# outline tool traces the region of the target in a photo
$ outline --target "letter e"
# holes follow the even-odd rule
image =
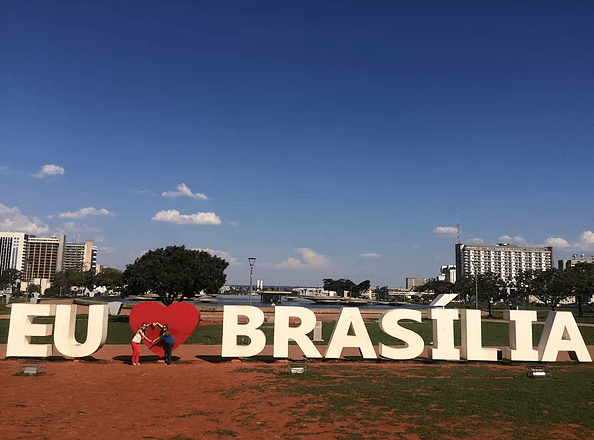
[[[12,305],[6,352],[6,357],[48,357],[52,355],[52,344],[31,344],[31,336],[48,336],[52,334],[52,324],[34,324],[33,319],[37,316],[53,316],[55,313],[56,305],[50,304],[20,304],[16,303]]]

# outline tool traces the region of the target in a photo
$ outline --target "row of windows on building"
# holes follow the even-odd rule
[[[42,291],[51,286],[56,272],[63,270],[72,269],[83,271],[96,271],[97,265],[97,249],[92,240],[82,243],[67,243],[64,235],[57,237],[38,237],[24,233],[0,232],[0,271],[7,269],[17,269],[21,274],[21,288],[30,282],[41,285]]]

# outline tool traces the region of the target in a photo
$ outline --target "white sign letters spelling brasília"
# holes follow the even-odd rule
[[[323,356],[308,335],[314,328],[317,320],[314,312],[307,308],[277,306],[274,311],[274,334],[273,357],[287,359],[289,342],[294,341],[307,358],[338,359],[344,348],[357,348],[365,359],[383,358],[397,360],[413,359],[420,356],[424,349],[424,342],[420,335],[400,325],[401,321],[422,322],[422,311],[409,309],[392,309],[382,314],[379,320],[380,329],[388,335],[403,341],[404,345],[391,346],[379,343],[377,350],[372,343],[358,308],[342,308]],[[49,357],[52,353],[52,344],[31,344],[31,336],[49,336],[53,333],[55,347],[62,355],[75,358],[89,356],[102,347],[106,341],[108,324],[108,305],[89,305],[87,340],[82,344],[75,339],[76,305],[13,304],[12,308],[7,347],[7,357]],[[510,346],[503,349],[502,358],[513,361],[556,362],[559,351],[573,352],[578,362],[593,362],[571,312],[549,312],[538,346],[532,346],[532,326],[537,320],[536,311],[506,310],[503,319],[508,321],[509,341]],[[497,347],[482,347],[480,310],[461,310],[450,308],[432,308],[427,311],[427,317],[433,322],[433,345],[428,348],[428,356],[435,360],[448,360],[497,361]],[[257,356],[266,347],[266,336],[260,328],[264,322],[264,312],[259,308],[248,306],[224,306],[223,311],[223,329],[221,355],[228,358]],[[461,321],[461,347],[454,345],[454,323],[457,319]],[[36,316],[55,316],[54,328],[49,324],[33,323]],[[238,344],[238,337],[249,337],[249,345]],[[299,323],[290,326],[290,321]]]

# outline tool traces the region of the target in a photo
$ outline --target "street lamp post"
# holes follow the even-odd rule
[[[475,263],[475,309],[479,310],[478,309],[478,272],[476,262]]]
[[[256,259],[255,257],[249,257],[248,260],[250,267],[250,279],[249,298],[249,304],[251,307],[252,293],[252,279],[253,267],[255,263]]]

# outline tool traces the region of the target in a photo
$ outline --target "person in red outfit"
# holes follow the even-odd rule
[[[152,342],[146,335],[147,324],[143,323],[137,331],[134,336],[131,342],[132,350],[132,357],[131,361],[132,365],[140,365],[139,361],[140,351],[140,345],[143,339],[145,339],[150,342]]]

